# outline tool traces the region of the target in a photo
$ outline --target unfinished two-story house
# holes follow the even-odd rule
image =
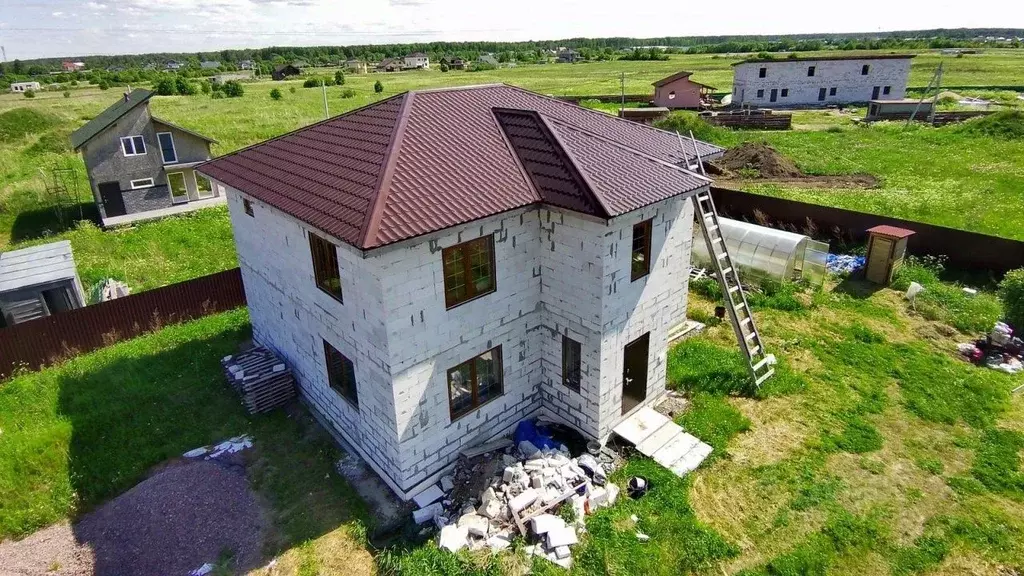
[[[684,150],[678,136],[503,84],[405,93],[206,163],[198,169],[226,190],[255,339],[284,356],[313,410],[354,448],[400,496],[407,498],[454,464],[461,449],[509,432],[520,420],[537,414],[572,425],[589,437],[603,440],[621,420],[658,400],[665,391],[667,341],[671,329],[685,321],[693,221],[692,194],[708,190],[709,180],[687,169],[697,150],[706,158],[722,153],[715,145],[688,141]]]
[[[905,97],[912,55],[890,54],[846,55],[828,57],[754,58],[735,63],[732,99],[733,104],[772,107],[803,106],[819,106],[869,102],[873,100],[897,100]]]
[[[101,222],[105,227],[124,225],[139,221],[190,211],[224,203],[224,195],[209,180],[193,170],[195,166],[210,159],[212,139],[152,115],[148,104],[154,93],[148,90],[137,89],[129,93],[73,133],[70,138],[74,150],[82,153],[92,191],[98,206]]]

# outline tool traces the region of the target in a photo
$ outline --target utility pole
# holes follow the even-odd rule
[[[620,107],[620,117],[622,116],[622,112],[624,109],[625,100],[624,85],[624,71],[620,75],[620,94],[621,98]]]
[[[324,104],[325,112],[325,119],[330,119],[328,101],[325,80],[321,79],[322,88]]]

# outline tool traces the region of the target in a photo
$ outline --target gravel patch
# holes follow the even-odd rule
[[[265,525],[262,512],[240,465],[223,462],[193,461],[169,466],[83,518],[77,525],[59,524],[36,533],[21,541],[0,543],[0,574],[34,575],[38,574],[115,576],[185,575],[206,563],[216,563],[227,554],[231,556],[231,566],[238,572],[256,567],[260,560]]]

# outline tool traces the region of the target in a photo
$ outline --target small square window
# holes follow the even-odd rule
[[[492,292],[496,289],[493,236],[489,235],[477,239],[444,249],[442,254],[446,307],[450,309],[475,298]]]
[[[763,89],[759,89],[756,94],[757,98],[763,99],[764,95],[764,91]]]
[[[810,77],[814,77],[815,75],[815,66],[810,66],[808,67],[807,76]]]
[[[789,93],[789,89],[787,88],[785,88],[781,90],[781,97],[788,97]]]
[[[837,87],[832,87],[831,89],[830,87],[829,94],[831,96],[835,96],[837,93]]]
[[[884,86],[883,89],[882,93],[885,95],[889,95],[891,92],[891,86]]]
[[[501,347],[500,345],[448,370],[448,376],[450,411],[450,418],[454,420],[498,397],[503,394],[503,377]]]
[[[253,207],[251,201],[247,199],[243,199],[243,208],[245,213],[250,217],[254,217],[254,212]]]
[[[863,64],[861,71],[861,75],[869,75],[870,65],[865,64],[864,66]]]
[[[646,276],[650,273],[651,243],[652,220],[648,220],[634,225],[632,239],[631,268],[631,281],[635,281]]]
[[[562,383],[567,387],[577,392],[581,391],[581,344],[568,337],[563,335],[562,346]]]
[[[328,381],[331,388],[358,410],[358,395],[353,363],[324,339],[323,343]]]
[[[767,68],[762,66],[759,70],[759,78],[766,78]]]
[[[309,232],[309,239],[315,279],[317,287],[337,300],[343,302],[342,290],[337,252],[337,247],[329,241]]]

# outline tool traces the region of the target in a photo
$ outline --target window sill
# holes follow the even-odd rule
[[[463,418],[476,412],[504,396],[504,389],[501,394],[475,407],[471,408],[465,412],[458,414],[450,414],[450,424],[452,424]]]
[[[473,297],[451,305],[446,304],[446,310],[450,311],[451,310],[458,307],[468,303],[472,302],[496,292],[496,287],[488,291],[477,295]]]
[[[329,291],[318,285],[317,284],[317,289],[322,293],[327,295],[332,299],[343,305],[344,305],[343,298]]]

